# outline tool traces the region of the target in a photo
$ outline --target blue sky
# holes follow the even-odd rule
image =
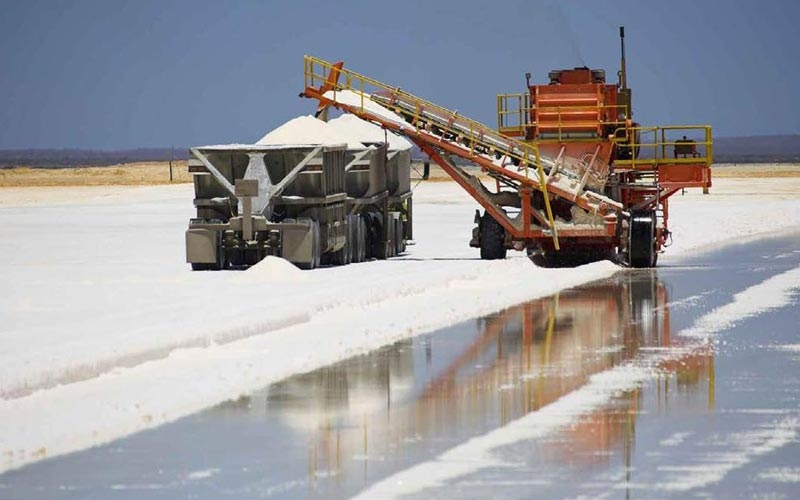
[[[531,71],[534,81],[545,82],[548,70],[584,65],[605,69],[613,81],[619,64],[618,25],[625,25],[630,85],[633,89],[635,118],[643,124],[712,124],[717,136],[800,133],[800,1],[774,1],[514,1],[285,1],[75,1],[0,0],[0,111],[0,148],[124,148],[252,141],[294,116],[314,112],[314,102],[296,97],[302,89],[302,55],[309,54],[332,60],[344,59],[347,67],[407,90],[490,125],[495,125],[495,93],[524,91],[524,72]]]

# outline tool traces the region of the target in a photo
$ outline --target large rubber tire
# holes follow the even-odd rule
[[[363,262],[365,245],[364,241],[365,233],[363,226],[363,222],[360,216],[356,215],[353,215],[351,220],[353,241],[353,249],[351,263],[358,263]]]
[[[358,224],[359,234],[358,238],[359,254],[359,262],[363,262],[367,260],[368,256],[367,250],[368,244],[367,226],[366,222],[363,218],[359,216],[358,219]]]
[[[382,260],[393,257],[395,252],[394,243],[394,233],[395,235],[394,218],[390,215],[387,222],[383,217],[383,213],[379,215],[371,218],[373,240],[372,245],[374,255],[377,259]]]
[[[633,268],[647,268],[655,266],[657,257],[655,250],[655,228],[656,220],[655,213],[651,211],[632,213],[629,226],[628,235],[628,265]]]
[[[405,250],[404,230],[404,225],[402,219],[398,218],[395,221],[395,255],[401,255]]]
[[[366,212],[362,214],[362,219],[364,223],[365,233],[365,259],[377,258],[378,259],[383,259],[387,258],[384,242],[383,214],[376,212]]]
[[[354,224],[352,217],[348,216],[346,219],[346,227],[345,231],[346,239],[345,264],[346,266],[352,262],[354,250],[355,241],[354,234]]]
[[[394,218],[390,216],[387,226],[387,232],[386,241],[382,242],[382,246],[387,259],[395,256],[395,244],[394,244],[396,232],[396,228]]]
[[[313,243],[312,252],[314,257],[313,262],[312,269],[318,268],[321,263],[320,238],[321,238],[319,222],[313,219],[312,223]]]
[[[505,229],[493,218],[488,213],[484,212],[480,222],[480,255],[482,260],[498,260],[506,258],[507,250],[504,245],[505,235]]]

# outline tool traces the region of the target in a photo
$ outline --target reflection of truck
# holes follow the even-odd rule
[[[193,148],[189,167],[194,179],[196,217],[192,219],[186,232],[186,258],[195,270],[242,268],[253,265],[269,255],[282,257],[304,269],[312,269],[322,264],[342,265],[371,258],[388,258],[404,252],[406,241],[412,238],[412,207],[410,183],[410,151],[391,149],[368,138],[362,143],[340,143],[318,137],[305,144],[269,144],[212,146]]]

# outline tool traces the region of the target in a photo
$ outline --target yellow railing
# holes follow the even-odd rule
[[[394,99],[402,99],[407,107],[402,108],[395,105],[393,111],[406,117],[409,123],[405,123],[404,127],[412,126],[416,132],[427,131],[425,127],[434,115],[440,120],[439,127],[444,123],[444,129],[441,136],[451,134],[459,136],[462,145],[469,148],[471,155],[499,153],[507,157],[521,170],[525,171],[525,178],[534,182],[542,193],[549,222],[556,248],[558,248],[556,229],[547,191],[545,176],[538,147],[534,144],[516,140],[503,136],[490,127],[464,117],[455,112],[415,96],[396,87],[389,86],[373,79],[344,68],[338,70],[332,63],[310,56],[304,56],[304,80],[305,88],[319,88],[327,83],[332,71],[339,71],[338,79],[333,89],[331,101],[357,108],[362,113],[376,115],[374,104],[391,109],[392,105],[371,97],[377,92],[389,92]],[[337,93],[344,90],[355,92],[359,97],[357,103],[340,101],[337,97]],[[529,169],[534,169],[537,177],[530,177]],[[414,110],[412,116],[409,109],[412,105]],[[455,131],[454,125],[459,127]]]
[[[513,93],[511,94],[497,94],[497,103],[498,131],[505,134],[510,134],[518,136],[527,136],[528,129],[535,127],[536,123],[531,122],[531,116],[537,108],[530,103],[530,93]],[[557,114],[558,133],[554,140],[563,141],[571,140],[561,128],[571,123],[563,118],[563,113],[579,111],[595,111],[599,117],[609,110],[616,111],[613,116],[627,116],[628,111],[626,105],[595,105],[593,106],[538,106],[538,112],[552,112]],[[604,127],[625,127],[625,120],[599,120],[598,125]],[[585,137],[576,140],[586,141]]]
[[[688,126],[632,127],[624,129],[626,133],[612,139],[625,147],[639,150],[639,157],[628,160],[615,160],[618,166],[630,166],[635,169],[639,167],[654,167],[660,164],[692,164],[703,163],[707,166],[711,166],[713,159],[712,127],[708,125],[693,125]]]
[[[526,93],[515,93],[511,94],[497,94],[497,111],[498,129],[501,133],[517,131],[519,135],[525,136],[526,127],[530,127],[530,119],[532,108],[530,105],[530,94]],[[517,105],[511,105],[514,101]]]

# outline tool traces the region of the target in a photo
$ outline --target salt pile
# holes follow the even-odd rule
[[[389,150],[411,150],[412,144],[404,138],[393,133],[384,131],[381,127],[367,122],[351,114],[345,114],[326,123],[312,116],[302,116],[292,119],[267,134],[255,143],[259,145],[325,145],[346,144],[349,149],[364,149],[366,144],[372,144],[388,142]],[[384,109],[386,113],[390,112]]]
[[[349,139],[347,135],[342,133],[338,130],[329,127],[328,124],[312,116],[300,116],[285,123],[267,134],[255,143],[259,145],[327,145],[346,144],[349,149],[363,149],[364,147],[360,142]]]
[[[237,281],[249,283],[260,282],[285,282],[289,281],[294,282],[308,280],[308,274],[304,272],[288,261],[279,257],[271,256],[266,256],[263,260],[248,269],[237,277]]]
[[[327,123],[328,127],[348,137],[348,141],[355,141],[372,144],[388,142],[388,150],[406,150],[411,149],[412,145],[408,140],[403,137],[387,131],[376,125],[363,120],[351,114],[344,114],[341,116],[331,120]]]

